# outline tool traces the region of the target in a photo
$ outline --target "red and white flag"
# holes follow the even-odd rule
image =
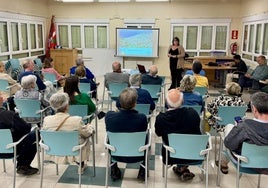
[[[48,37],[47,46],[46,53],[46,57],[50,57],[50,49],[54,49],[57,44],[56,37],[56,29],[55,20],[55,16],[53,15],[51,19],[51,23],[50,30]]]

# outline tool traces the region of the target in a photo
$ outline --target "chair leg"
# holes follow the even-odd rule
[[[38,166],[39,172],[41,168],[40,161],[40,155],[39,146],[38,131],[39,128],[37,126],[35,131],[36,139],[36,144],[37,158]]]
[[[41,162],[42,160],[41,169],[40,182],[40,188],[42,188],[43,180],[44,166],[44,151],[42,148],[41,153]]]
[[[220,186],[220,170],[221,160],[222,156],[221,158],[222,152],[223,142],[221,136],[220,137],[220,141],[219,146],[218,157],[219,155],[218,159],[219,163],[218,161],[217,176],[216,185],[219,186]],[[215,154],[216,156],[216,153]]]
[[[258,183],[257,188],[260,188],[261,176],[261,174],[259,174],[258,177]]]
[[[5,159],[3,159],[3,165],[4,173],[6,173],[6,170]]]
[[[13,164],[14,175],[13,176],[13,188],[17,187],[15,186],[16,182],[16,170],[17,162],[16,164],[17,158],[16,160],[17,153],[17,149],[18,148],[14,147],[14,151]]]
[[[109,151],[107,148],[107,152],[106,155],[107,153],[107,158],[106,171],[105,185],[106,188],[108,188],[108,175],[110,164],[110,158]]]
[[[96,111],[95,116],[95,134],[96,144],[98,144],[98,116],[96,115],[98,115]]]
[[[93,134],[92,137],[92,154],[93,168],[93,177],[95,177],[95,146],[94,135],[96,134]]]

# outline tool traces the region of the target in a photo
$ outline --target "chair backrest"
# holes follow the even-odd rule
[[[141,88],[146,89],[150,94],[152,98],[153,99],[155,100],[159,98],[159,92],[161,92],[161,85],[145,84],[141,84]]]
[[[79,155],[79,151],[72,151],[73,147],[78,145],[79,144],[79,140],[78,131],[57,131],[41,130],[40,133],[42,141],[42,143],[49,147],[49,148],[50,149],[46,150],[46,154],[50,155],[63,156],[75,156]]]
[[[199,93],[201,94],[199,95],[205,96],[203,95],[207,95],[207,87],[195,87],[194,90],[195,91]]]
[[[43,73],[44,79],[47,81],[52,81],[50,82],[55,83],[57,81],[56,76],[55,74],[51,73]]]
[[[92,90],[91,89],[90,83],[83,83],[79,82],[79,89],[81,93],[87,93]]]
[[[151,114],[150,113],[150,104],[136,104],[135,109],[136,110],[140,113],[147,115]]]
[[[41,118],[41,113],[36,113],[41,110],[41,102],[39,100],[33,99],[24,99],[14,98],[14,101],[16,105],[16,107],[19,111],[19,116],[22,118],[28,117],[35,118]]]
[[[7,145],[14,142],[13,141],[12,135],[10,129],[0,129],[0,153],[7,154],[13,154],[13,147],[9,148],[11,149],[6,149]]]
[[[7,80],[1,79],[0,80],[0,91],[5,92],[9,92],[9,89],[7,88],[9,85]]]
[[[114,156],[124,156],[128,157],[132,156],[135,157],[140,156],[144,156],[144,152],[139,152],[139,149],[140,147],[145,145],[146,137],[146,133],[148,132],[140,132],[120,133],[116,133],[110,132],[108,131],[107,133],[110,145],[114,146],[115,148],[115,152],[111,151],[111,155]]]
[[[201,150],[205,150],[207,145],[209,141],[209,135],[201,135],[183,134],[179,134],[171,133],[173,134],[168,134],[169,146],[175,149],[175,153],[171,153],[170,151],[170,157],[183,159],[196,160],[203,160],[204,158],[204,156],[200,155]]]
[[[118,98],[122,90],[126,88],[127,87],[128,87],[127,83],[109,83],[108,86],[109,86],[109,90],[111,93],[110,92],[110,96],[113,100],[113,98]]]
[[[247,106],[219,106],[218,111],[218,117],[219,117],[223,120],[217,122],[221,125],[234,124],[235,120],[234,119],[235,117],[240,116],[241,118],[244,117],[247,109]]]
[[[78,116],[83,117],[88,115],[88,106],[86,105],[69,105],[69,111],[68,113],[72,116]]]
[[[268,168],[268,145],[264,146],[259,146],[254,144],[250,144],[245,142],[243,142],[241,155],[247,158],[248,159],[248,163],[241,161],[241,165],[242,167],[251,168]]]
[[[12,71],[14,71],[20,68],[20,63],[18,59],[11,59],[9,60],[11,67]]]
[[[39,70],[41,70],[43,65],[41,59],[40,58],[36,58],[34,61],[34,63],[38,66]]]
[[[183,105],[183,107],[193,108],[199,115],[201,112],[202,106],[200,105]]]

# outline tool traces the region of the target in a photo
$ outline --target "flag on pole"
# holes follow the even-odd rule
[[[57,44],[56,37],[56,29],[55,20],[55,16],[53,15],[51,19],[51,23],[50,30],[48,37],[47,46],[46,53],[46,57],[50,57],[50,49],[54,49]]]

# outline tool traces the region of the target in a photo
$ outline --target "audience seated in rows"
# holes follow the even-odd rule
[[[104,83],[106,88],[108,88],[108,84],[111,83],[127,83],[129,86],[129,74],[125,73],[122,73],[121,66],[120,62],[113,62],[112,64],[112,68],[113,72],[107,73],[105,74],[104,79]]]
[[[86,72],[86,78],[91,79],[89,80],[93,80],[95,77],[93,73],[86,67],[85,67],[83,59],[79,58],[77,59],[76,60],[76,66],[74,66],[70,68],[70,74],[71,76],[75,75],[76,68],[79,66],[83,66]]]
[[[150,104],[150,111],[152,112],[155,108],[155,104],[149,92],[145,89],[141,88],[142,75],[140,74],[132,74],[129,79],[130,87],[134,89],[136,89],[138,96],[137,100],[137,104]],[[118,99],[116,103],[117,108],[120,108],[121,106],[120,102]]]
[[[91,136],[94,131],[94,129],[92,125],[88,124],[85,125],[80,116],[71,116],[68,114],[69,104],[69,97],[67,93],[57,93],[52,95],[50,99],[50,103],[51,107],[55,110],[56,114],[54,115],[46,116],[44,119],[42,130],[61,131],[76,131],[76,129],[79,133],[79,144],[82,144],[87,141],[87,139]],[[82,161],[79,161],[79,159],[73,159],[73,157],[69,158],[65,157],[62,162],[61,160],[63,159],[59,158],[50,158],[48,159],[59,163],[80,162],[82,163],[81,173],[83,173],[87,165],[87,161],[90,155],[90,144],[88,141],[86,147],[83,147],[82,152]]]
[[[230,82],[232,82],[234,77],[236,77],[233,75],[237,75],[237,78],[234,79],[238,79],[239,84],[244,78],[245,73],[246,73],[248,68],[247,67],[244,61],[242,60],[240,55],[234,55],[233,57],[234,61],[229,64],[230,66],[238,68],[232,73],[228,73],[226,76],[226,82],[225,86],[226,85]]]
[[[249,72],[244,75],[245,76],[240,78],[242,79],[239,79],[239,84],[241,88],[241,92],[243,91],[243,87],[252,87],[253,90],[260,90],[263,86],[264,88],[265,84],[259,82],[260,80],[264,80],[268,79],[268,67],[265,56],[262,55],[257,57],[257,61],[258,65],[251,73]]]
[[[9,86],[14,85],[14,86],[10,88],[11,90],[11,95],[15,94],[16,92],[17,91],[21,89],[21,87],[19,83],[17,83],[17,81],[13,79],[12,78],[10,75],[5,72],[5,66],[3,62],[1,60],[0,63],[0,79],[7,80],[9,85]]]
[[[120,93],[119,98],[119,102],[121,106],[121,107],[118,112],[111,111],[107,112],[107,113],[105,117],[106,131],[115,132],[142,132],[147,130],[147,119],[145,115],[137,112],[135,109],[135,106],[137,102],[138,97],[137,90],[136,90],[132,88],[126,88]],[[121,179],[121,172],[117,165],[117,163],[115,163],[115,164],[111,166],[111,178],[114,180]],[[139,173],[137,178],[141,180],[145,180],[145,171],[143,167],[140,167]],[[126,163],[134,161],[136,161],[136,157],[119,157],[121,162],[122,161],[126,162]],[[144,165],[144,160],[143,163]]]
[[[196,82],[196,87],[207,87],[207,88],[209,87],[209,83],[207,77],[205,75],[201,74],[202,69],[202,65],[200,61],[199,60],[195,60],[192,67],[193,73],[194,78],[195,76]]]
[[[194,89],[196,86],[196,80],[194,76],[190,75],[185,75],[182,79],[180,83],[180,87],[179,89],[182,93],[183,91],[183,105],[199,105],[203,106],[203,99],[201,94],[197,92],[194,91]]]
[[[166,98],[168,109],[165,113],[160,112],[160,114],[156,116],[155,125],[155,132],[157,136],[162,137],[162,141],[168,145],[168,134],[172,133],[191,134],[201,134],[200,129],[200,119],[199,115],[195,110],[191,108],[181,107],[184,99],[183,93],[176,89],[172,89],[168,91]],[[179,165],[173,167],[174,173],[180,177],[182,181],[191,180],[195,176],[188,168],[188,166],[180,165],[179,164],[182,164],[194,162],[195,161],[185,160],[183,159],[177,160],[173,158],[169,157],[168,161],[170,165],[177,164]],[[162,152],[163,162],[164,164],[166,160],[164,147],[162,147]]]
[[[143,74],[142,77],[142,84],[146,84],[161,85],[163,80],[162,79],[162,78],[157,75],[158,71],[158,69],[156,65],[152,65],[151,67],[150,65],[149,72],[148,74]]]
[[[18,154],[16,167],[17,169],[17,173],[23,175],[32,175],[37,173],[39,169],[31,167],[31,164],[34,159],[37,150],[36,149],[36,145],[34,144],[36,141],[36,135],[35,130],[31,131],[31,124],[27,123],[21,118],[20,118],[18,114],[13,111],[6,110],[6,109],[2,107],[3,102],[3,98],[0,94],[0,129],[10,129],[12,134],[13,142],[16,142],[20,140],[24,135],[28,134],[24,140],[17,146],[17,156]],[[0,154],[1,157],[10,157],[13,156],[13,152],[10,156],[10,154]]]
[[[59,86],[64,86],[65,79],[66,77],[62,75],[61,75],[54,69],[53,64],[53,59],[51,58],[45,58],[43,64],[42,73],[49,73],[54,74]]]
[[[207,105],[207,111],[210,113],[207,113],[208,123],[211,126],[217,129],[219,126],[217,123],[216,118],[215,118],[217,115],[219,106],[244,106],[246,105],[241,96],[241,92],[240,94],[241,89],[239,85],[238,84],[234,82],[231,82],[226,85],[226,94],[224,94],[213,99]]]
[[[268,94],[263,92],[257,92],[252,95],[250,100],[251,102],[251,106],[254,119],[246,119],[236,125],[236,126],[231,124],[227,125],[225,129],[225,136],[224,143],[227,148],[236,153],[240,155],[243,142],[246,142],[251,144],[262,145],[268,145],[268,136],[267,132],[268,128]],[[227,157],[223,157],[223,159],[220,164],[228,169],[228,162]],[[261,173],[268,174],[268,169],[253,169]]]

